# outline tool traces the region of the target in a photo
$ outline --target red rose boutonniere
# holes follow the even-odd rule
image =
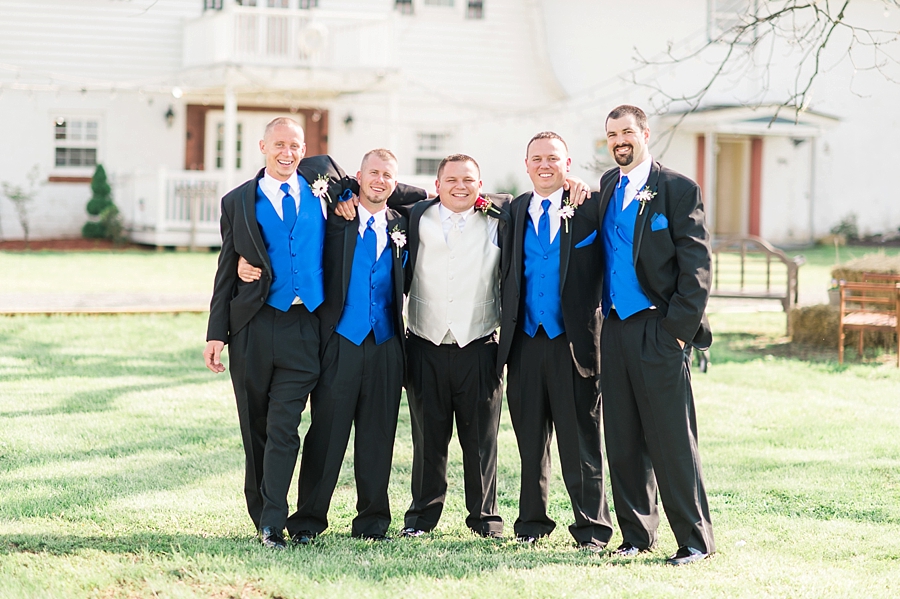
[[[501,211],[493,205],[491,201],[486,198],[479,196],[474,205],[474,208],[486,214],[490,212],[494,213],[498,215],[501,214]]]

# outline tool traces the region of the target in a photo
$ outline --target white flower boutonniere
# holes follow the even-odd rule
[[[328,186],[330,181],[328,175],[319,175],[311,186],[311,190],[314,196],[319,199],[325,198],[328,203],[332,203],[328,190]]]
[[[405,246],[407,242],[407,238],[405,232],[400,229],[399,225],[395,225],[390,233],[390,237],[395,246],[398,259],[400,256],[400,250]]]
[[[567,197],[558,212],[559,216],[563,221],[565,225],[565,230],[567,234],[569,232],[568,225],[569,220],[574,216],[577,206],[573,203]]]
[[[637,192],[634,199],[640,203],[639,215],[642,214],[645,207],[658,193],[650,190],[649,186],[645,185],[642,189]]]

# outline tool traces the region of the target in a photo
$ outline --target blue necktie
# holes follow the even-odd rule
[[[284,183],[279,187],[285,194],[282,200],[283,220],[288,229],[292,229],[295,223],[297,216],[296,204],[293,198],[290,194],[290,187],[288,183]]]
[[[623,209],[625,189],[629,182],[628,176],[622,176],[618,185],[615,191],[616,197],[615,195],[616,206],[618,211],[621,212]]]
[[[541,201],[542,212],[538,224],[538,237],[540,242],[545,249],[550,249],[550,224],[548,211],[551,203],[547,198]]]
[[[375,232],[372,227],[375,221],[374,217],[370,216],[367,222],[367,226],[363,236],[363,242],[366,249],[370,255],[373,261],[377,261],[377,237]]]

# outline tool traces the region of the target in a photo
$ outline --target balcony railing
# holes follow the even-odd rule
[[[118,177],[115,182],[115,191],[122,205],[130,207],[127,224],[132,241],[150,245],[198,248],[219,246],[222,242],[219,229],[220,201],[226,190],[223,174],[198,171],[171,171],[161,170],[155,173],[140,172]]]
[[[372,68],[383,69],[389,68],[395,63],[394,54],[393,13],[349,13],[318,10],[302,10],[255,7],[226,6],[222,11],[206,11],[201,18],[186,24],[184,30],[184,63],[186,67],[209,66],[223,64],[250,65],[276,67],[348,70]]]

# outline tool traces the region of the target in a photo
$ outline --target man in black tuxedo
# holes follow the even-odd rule
[[[319,310],[322,368],[319,381],[311,396],[311,425],[304,441],[300,472],[298,510],[288,518],[287,527],[296,543],[307,544],[327,527],[327,514],[349,439],[351,425],[355,426],[354,468],[358,499],[357,515],[352,524],[352,536],[373,540],[390,540],[386,535],[391,519],[388,490],[404,367],[403,299],[407,220],[385,204],[397,185],[397,159],[390,150],[378,149],[366,153],[357,176],[360,190],[356,216],[351,220],[330,217],[327,222],[324,259],[325,300]],[[423,190],[419,199],[427,197]]]
[[[489,204],[481,196],[481,181],[479,165],[469,156],[458,154],[445,157],[438,169],[436,185],[439,199],[414,204],[409,215],[410,260],[407,270],[408,311],[407,371],[406,382],[413,436],[412,500],[405,517],[404,537],[416,537],[437,527],[447,494],[447,462],[454,417],[463,456],[465,499],[467,510],[466,525],[477,534],[487,537],[502,537],[503,524],[497,505],[497,441],[502,395],[501,377],[496,370],[497,350],[496,331],[499,321],[500,250],[508,222],[508,194],[492,196]]]
[[[519,514],[514,526],[518,541],[530,544],[552,532],[556,525],[547,513],[551,438],[555,426],[563,476],[576,519],[568,529],[581,548],[599,553],[611,538],[612,530],[604,489],[600,428],[600,404],[596,381],[598,370],[597,344],[600,295],[600,247],[597,228],[598,198],[595,193],[580,206],[571,201],[563,185],[571,163],[565,142],[556,133],[544,132],[534,136],[526,148],[526,167],[535,189],[516,198],[511,204],[512,232],[508,237],[509,264],[504,266],[502,317],[498,362],[507,364],[509,409],[521,460],[521,482]]]
[[[697,427],[690,378],[691,346],[707,350],[713,339],[704,313],[710,289],[710,245],[698,184],[652,160],[648,148],[650,133],[645,113],[637,107],[622,104],[608,115],[606,123],[608,148],[619,167],[606,172],[601,179],[599,219],[603,249],[603,313],[605,318],[601,336],[601,381],[607,452],[616,516],[623,535],[623,543],[613,554],[627,557],[653,548],[658,538],[657,484],[667,518],[680,548],[666,562],[678,566],[702,559],[714,552],[714,540],[698,450]]]
[[[230,366],[246,460],[244,491],[249,512],[264,546],[278,550],[286,547],[282,535],[288,513],[287,496],[299,448],[298,428],[302,411],[319,374],[319,321],[314,312],[324,299],[322,268],[326,205],[349,186],[342,170],[327,156],[316,156],[301,162],[305,153],[304,133],[298,123],[288,118],[276,118],[267,125],[260,147],[267,164],[255,177],[223,196],[221,207],[222,243],[211,304],[204,358],[208,368],[217,373],[225,371],[219,357],[226,343],[230,346]],[[263,269],[260,280],[248,285],[237,278],[237,265],[240,255]],[[329,181],[324,190],[313,192],[311,185],[327,176]]]

